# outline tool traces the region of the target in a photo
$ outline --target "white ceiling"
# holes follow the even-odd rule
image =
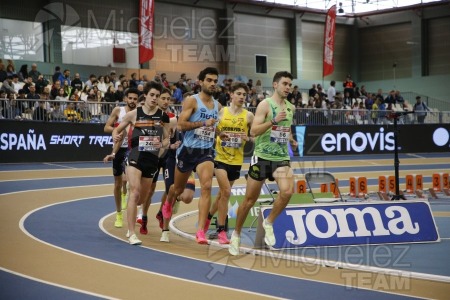
[[[342,8],[344,9],[344,13],[362,13],[408,6],[442,1],[443,0],[255,0],[258,1],[262,1],[270,3],[275,3],[287,5],[292,5],[300,7],[306,7],[315,9],[328,10],[332,5],[336,5],[338,10],[340,6],[339,3],[342,3]]]

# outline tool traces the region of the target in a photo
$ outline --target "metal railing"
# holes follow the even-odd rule
[[[57,122],[98,123],[105,123],[114,107],[119,106],[123,106],[124,102],[94,102],[35,99],[0,99],[0,119],[6,119],[27,120]],[[429,123],[432,124],[446,124],[450,123],[450,111],[442,111],[420,112],[402,115],[403,110],[397,108],[395,111],[372,111],[364,109],[327,109],[305,108],[297,108],[294,114],[294,124],[301,125],[356,125],[379,124],[392,124],[394,113],[399,114],[398,123],[402,124]],[[177,116],[181,110],[181,105],[176,105],[172,107]],[[249,111],[256,112],[256,107],[246,107]]]

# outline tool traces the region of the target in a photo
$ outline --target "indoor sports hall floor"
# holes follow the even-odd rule
[[[150,299],[171,299],[183,297],[183,299],[261,299],[265,298],[322,299],[332,296],[336,299],[398,299],[421,298],[448,299],[450,292],[450,198],[429,199],[441,239],[439,243],[407,245],[382,245],[383,265],[376,265],[376,272],[369,269],[374,263],[374,247],[360,247],[362,257],[355,256],[353,247],[324,248],[317,251],[262,251],[256,255],[252,254],[230,257],[227,250],[213,245],[198,245],[191,239],[172,234],[170,244],[159,242],[160,230],[154,217],[159,206],[163,185],[159,182],[149,214],[149,235],[141,237],[143,246],[130,246],[125,237],[126,228],[114,229],[111,164],[94,163],[61,163],[5,164],[0,166],[0,201],[2,226],[0,232],[0,299],[87,299],[91,298],[132,299],[143,297]],[[378,175],[394,175],[392,155],[305,158],[291,163],[299,179],[304,171],[320,169],[331,172],[339,179],[339,185],[345,193],[348,189],[348,179],[352,176],[367,176],[370,191],[376,191]],[[431,187],[431,174],[438,172],[450,172],[450,159],[447,154],[405,154],[400,156],[400,182],[403,187],[405,174],[423,174],[425,187]],[[361,266],[370,266],[359,270],[322,266],[321,259],[340,261],[343,253],[351,253],[350,259],[356,259]],[[186,218],[177,224],[188,234],[195,234],[195,218]],[[195,201],[189,205],[181,205],[179,215],[198,209]],[[248,167],[246,163],[236,186],[246,185],[243,177]],[[314,263],[302,262],[298,257],[313,257],[318,260]],[[378,271],[383,268],[391,270],[389,275]],[[213,194],[217,192],[215,180]]]

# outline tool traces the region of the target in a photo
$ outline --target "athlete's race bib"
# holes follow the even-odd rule
[[[290,136],[290,127],[286,126],[274,125],[272,128],[270,136],[270,141],[273,143],[283,144],[287,144],[289,142]]]
[[[139,151],[146,152],[152,152],[157,151],[161,148],[161,144],[160,137],[158,136],[140,136],[139,139],[139,148],[138,146]]]
[[[227,141],[223,141],[222,139],[221,145],[222,147],[237,148],[241,148],[242,144],[242,134],[236,133],[225,133],[228,135],[229,139]]]
[[[209,142],[213,142],[214,141],[215,133],[215,128],[213,127],[201,127],[194,130],[194,138],[200,140]]]

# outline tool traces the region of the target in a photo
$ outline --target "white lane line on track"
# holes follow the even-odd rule
[[[16,272],[9,269],[4,268],[0,266],[0,270],[5,272],[8,273],[28,279],[34,281],[45,284],[53,286],[60,288],[69,290],[84,294],[101,298],[110,299],[119,299],[100,294],[96,293],[94,293],[63,285],[40,279],[36,277],[29,276],[25,274]]]
[[[31,234],[25,229],[24,224],[25,220],[32,214],[37,211],[53,206],[77,201],[81,201],[94,199],[98,198],[112,196],[108,194],[109,195],[104,195],[92,197],[75,199],[63,202],[57,203],[52,204],[37,208],[29,212],[22,217],[19,222],[19,226],[22,231],[26,235],[34,240],[54,248],[76,255],[104,263],[113,265],[124,268],[130,269],[135,271],[147,273],[153,275],[179,280],[195,284],[205,285],[218,288],[223,289],[261,296],[276,299],[281,299],[281,298],[263,294],[249,291],[215,285],[207,283],[181,278],[159,273],[128,266],[117,263],[112,262],[94,257],[78,253],[55,245],[49,243],[37,238]],[[129,243],[121,239],[108,233],[102,226],[103,220],[110,215],[108,215],[99,220],[99,226],[102,231],[118,240]],[[144,247],[152,250],[161,252],[171,254],[171,253],[154,249],[148,247]],[[130,245],[129,245],[131,247],[135,247]],[[182,256],[187,258],[187,256]],[[72,288],[66,287],[70,289]],[[114,214],[115,212],[111,213]]]
[[[56,166],[66,169],[78,169],[78,168],[66,166],[67,165],[63,165],[52,163],[42,163],[45,165]]]
[[[426,157],[415,154],[409,153],[406,155],[411,156],[416,158],[425,159],[426,159]]]
[[[90,178],[90,177],[94,178],[103,177],[112,177],[112,175],[84,175],[82,176],[71,176],[59,177],[61,176],[53,177],[49,177],[31,178],[18,179],[4,180],[0,180],[0,182],[9,182],[14,181],[12,182],[21,181],[42,180],[46,180],[65,179],[86,178]]]

